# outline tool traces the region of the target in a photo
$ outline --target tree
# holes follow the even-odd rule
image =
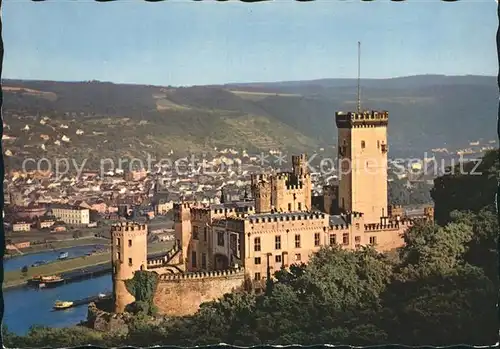
[[[435,217],[438,224],[445,226],[450,220],[451,212],[457,210],[477,213],[485,207],[494,203],[497,186],[497,178],[499,166],[498,158],[499,158],[498,150],[487,152],[483,157],[477,167],[475,162],[466,163],[462,168],[458,165],[448,174],[439,177],[434,180],[434,186],[431,192],[432,198],[435,204]]]
[[[135,272],[133,278],[125,281],[125,285],[130,294],[134,296],[135,302],[130,305],[127,310],[134,313],[145,313],[149,315],[152,315],[156,313],[156,307],[154,306],[153,299],[158,282],[158,274],[154,272],[140,270]]]

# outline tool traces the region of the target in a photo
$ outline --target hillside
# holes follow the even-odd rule
[[[17,139],[4,140],[4,152],[9,149],[8,164],[18,167],[21,157],[63,156],[92,157],[143,156],[147,153],[164,158],[168,153],[209,152],[216,148],[232,147],[254,151],[265,151],[278,148],[289,152],[312,151],[335,144],[337,131],[334,122],[335,110],[354,110],[356,102],[356,81],[348,79],[326,79],[314,81],[240,84],[217,86],[169,87],[115,84],[103,82],[66,82],[3,80],[5,134]],[[416,76],[403,78],[362,81],[362,102],[364,107],[389,110],[390,114],[389,142],[392,155],[407,154],[419,155],[433,147],[465,147],[469,141],[496,139],[497,90],[495,77],[466,76],[462,77],[428,76]]]

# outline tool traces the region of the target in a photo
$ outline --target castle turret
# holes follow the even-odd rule
[[[255,209],[256,213],[266,213],[271,212],[271,182],[267,175],[252,175],[251,180],[252,191],[252,195],[255,200]]]
[[[135,301],[134,297],[128,292],[125,285],[125,281],[133,278],[135,272],[139,270],[146,270],[147,266],[147,225],[134,222],[124,222],[112,225],[111,229],[112,245],[112,255],[111,259],[113,267],[113,291],[115,307],[115,312],[118,313],[124,312],[127,305]]]
[[[293,155],[292,158],[293,173],[298,177],[300,177],[303,175],[309,174],[308,162],[307,155],[305,154],[301,154],[299,155]]]
[[[186,202],[182,202],[174,205],[174,225],[175,235],[177,242],[181,248],[181,259],[187,268],[188,256],[188,249],[190,244],[192,231],[191,216],[191,204]]]

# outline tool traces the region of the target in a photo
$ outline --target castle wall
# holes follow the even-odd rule
[[[215,272],[171,275],[161,275],[154,298],[154,303],[158,308],[159,314],[170,316],[182,316],[191,315],[197,312],[202,303],[215,300],[221,297],[225,294],[238,290],[243,286],[245,273],[240,269]]]

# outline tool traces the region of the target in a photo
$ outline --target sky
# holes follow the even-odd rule
[[[3,36],[5,50],[3,78],[69,81],[95,80],[128,83],[181,86],[230,83],[302,80],[326,78],[355,78],[357,74],[357,42],[361,40],[361,77],[366,78],[385,78],[423,74],[468,75],[497,75],[498,69],[495,37],[498,24],[495,1],[478,0],[447,3],[436,0],[422,0],[397,3],[380,0],[371,2],[328,0],[303,3],[287,0],[249,4],[231,1],[222,3],[211,1],[197,2],[184,0],[149,3],[137,0],[124,0],[108,3],[85,1],[50,0],[43,2],[13,0],[2,3]]]

